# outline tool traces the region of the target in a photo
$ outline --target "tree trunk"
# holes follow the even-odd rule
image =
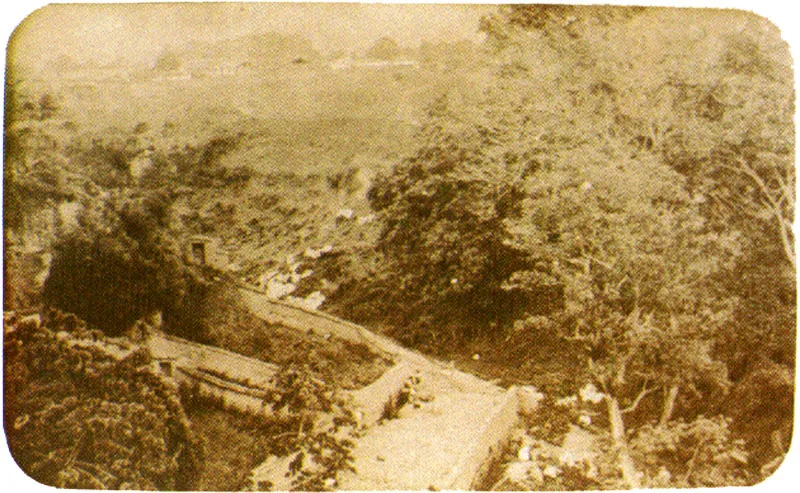
[[[679,387],[676,385],[672,385],[669,389],[664,404],[661,417],[659,421],[659,426],[664,428],[671,418],[679,391]]]
[[[624,480],[627,486],[632,489],[639,489],[641,485],[639,474],[631,457],[627,442],[624,423],[618,400],[614,397],[607,395],[606,399],[612,439],[618,454],[618,464]]]

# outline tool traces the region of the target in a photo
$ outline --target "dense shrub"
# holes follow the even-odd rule
[[[546,394],[544,398],[540,403],[536,410],[530,413],[522,413],[522,419],[530,435],[537,439],[560,445],[569,431],[571,424],[577,420],[577,414],[573,406],[567,405],[558,405],[552,394]]]
[[[136,351],[119,360],[99,347],[91,344],[92,339],[102,340],[102,336],[88,331],[77,318],[54,314],[40,327],[34,322],[8,321],[4,343],[4,424],[11,452],[18,464],[28,475],[45,484],[61,488],[98,489],[193,489],[201,461],[200,448],[174,389],[149,369],[150,357],[146,351]],[[73,344],[74,338],[80,338],[85,343]]]
[[[178,335],[201,341],[208,325],[214,297],[212,286],[207,280],[213,273],[201,271],[184,263],[178,246],[170,240],[166,229],[169,222],[169,196],[152,192],[141,197],[112,200],[101,209],[86,211],[80,219],[81,226],[58,239],[54,247],[54,258],[44,286],[43,300],[46,304],[77,315],[91,326],[111,335],[123,334],[134,322],[155,312],[162,312],[171,329]]]
[[[344,471],[356,472],[352,452],[354,445],[353,439],[357,434],[355,418],[336,387],[316,378],[307,365],[285,365],[275,378],[275,387],[269,398],[273,411],[278,412],[284,410],[297,417],[290,431],[280,435],[280,441],[293,458],[289,465],[289,473],[292,478],[292,487],[298,490],[313,491],[330,490],[336,488],[339,474]]]
[[[356,434],[356,421],[336,386],[319,379],[308,365],[287,364],[281,368],[266,399],[273,412],[268,415],[254,415],[226,406],[223,399],[204,392],[199,385],[182,384],[180,388],[181,400],[198,432],[210,440],[225,436],[227,440],[217,446],[207,459],[202,482],[204,488],[219,490],[236,490],[251,486],[268,489],[272,485],[251,485],[249,472],[268,456],[291,457],[286,474],[294,490],[309,491],[332,490],[337,484],[339,474],[345,470],[354,472],[352,451]]]
[[[186,268],[183,272],[179,291],[169,293],[163,304],[163,319],[165,332],[197,342],[219,345],[238,352],[244,352],[241,347],[227,347],[216,334],[235,333],[238,328],[242,326],[242,317],[244,310],[238,293],[232,285],[212,281],[216,272],[208,268],[198,271]]]
[[[120,188],[130,185],[132,181],[130,173],[130,163],[139,151],[136,139],[132,137],[127,138],[119,135],[98,137],[91,137],[84,139],[77,139],[69,145],[66,152],[71,161],[88,175],[94,183],[106,188]]]
[[[705,487],[742,485],[752,483],[744,465],[749,461],[744,449],[744,441],[732,438],[730,430],[730,420],[720,416],[709,418],[701,416],[691,422],[673,421],[664,426],[645,425],[640,428],[630,443],[633,453],[643,472],[649,486],[658,487]]]
[[[384,225],[377,245],[385,259],[383,268],[374,279],[373,284],[384,288],[395,308],[391,314],[395,325],[404,327],[400,337],[408,343],[441,345],[485,335],[496,335],[498,328],[512,321],[500,300],[505,294],[502,286],[512,273],[528,266],[526,254],[510,243],[505,221],[516,214],[522,197],[517,183],[505,179],[510,166],[503,157],[492,155],[493,150],[477,130],[451,124],[449,109],[436,107],[431,110],[431,122],[426,126],[423,143],[415,155],[397,165],[389,174],[379,176],[368,194],[370,204],[379,214]]]
[[[205,446],[203,466],[198,476],[197,489],[209,491],[237,491],[246,490],[250,484],[250,476],[253,469],[265,460],[268,455],[274,452],[271,438],[281,433],[288,425],[282,421],[248,413],[230,407],[226,407],[222,398],[203,392],[198,384],[182,383],[179,387],[180,398],[196,434],[203,439]]]
[[[163,309],[165,302],[185,285],[181,261],[160,234],[166,221],[166,197],[150,196],[142,199],[107,204],[102,211],[87,211],[81,219],[82,227],[66,234],[54,244],[54,256],[49,275],[45,283],[43,297],[46,304],[80,316],[92,327],[98,328],[111,335],[122,333],[137,320],[155,311]]]

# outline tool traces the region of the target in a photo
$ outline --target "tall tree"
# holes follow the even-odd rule
[[[792,217],[791,125],[783,106],[792,100],[782,75],[779,45],[761,22],[737,13],[700,14],[682,11],[550,6],[510,6],[482,22],[499,64],[492,84],[471,99],[454,97],[433,108],[418,153],[372,190],[372,205],[382,212],[385,227],[381,245],[392,263],[390,281],[413,300],[436,300],[452,314],[474,311],[477,299],[496,304],[500,292],[513,289],[530,292],[552,284],[563,289],[564,307],[549,314],[550,321],[566,340],[581,342],[587,372],[603,391],[620,470],[628,487],[640,486],[642,469],[628,447],[629,432],[653,433],[639,424],[652,420],[660,430],[675,429],[673,419],[682,396],[729,388],[728,366],[720,359],[719,345],[730,325],[742,321],[741,294],[725,277],[748,264],[757,242],[778,246],[782,261],[770,265],[773,272],[794,268],[793,238],[785,220]],[[630,419],[646,398],[651,404],[657,395],[663,400],[658,412]],[[680,417],[691,419],[714,409],[705,401]],[[721,437],[727,433],[726,425],[715,426]],[[476,298],[452,297],[465,291]]]
[[[725,366],[712,358],[714,330],[731,315],[732,300],[713,296],[708,287],[713,275],[731,265],[740,252],[735,235],[713,232],[699,212],[699,203],[685,190],[683,178],[651,155],[631,160],[627,155],[591,142],[554,156],[551,163],[528,180],[523,215],[509,225],[521,247],[552,265],[552,273],[565,288],[566,307],[552,318],[565,339],[582,343],[587,372],[605,394],[611,434],[617,447],[623,476],[630,487],[640,486],[637,471],[629,454],[624,414],[634,411],[644,397],[659,390],[665,395],[662,422],[669,421],[677,391],[702,383],[720,386],[728,384]]]
[[[388,263],[384,279],[413,335],[418,332],[438,343],[485,335],[490,328],[508,321],[502,302],[503,284],[510,274],[526,264],[525,254],[507,244],[504,220],[518,212],[522,180],[528,161],[515,142],[528,138],[522,118],[499,124],[493,120],[491,106],[480,108],[464,103],[462,95],[452,94],[439,100],[430,109],[428,122],[420,134],[421,144],[415,154],[395,167],[388,175],[379,177],[369,193],[370,204],[382,215],[384,227],[378,244]]]
[[[124,332],[137,320],[155,311],[166,310],[186,292],[193,276],[182,263],[177,249],[165,234],[168,217],[169,200],[167,196],[155,193],[141,198],[112,200],[96,209],[85,210],[79,218],[81,227],[67,233],[57,241],[52,265],[44,286],[43,298],[47,305],[78,315],[93,327],[112,335]]]
[[[671,215],[678,209],[691,216],[665,230],[671,235],[692,232],[687,225],[700,220],[701,228],[691,234],[692,242],[681,245],[661,231],[649,231],[650,238],[663,242],[680,255],[672,259],[666,249],[634,261],[659,275],[666,286],[684,284],[697,306],[711,311],[685,311],[681,304],[664,298],[649,307],[652,322],[667,334],[669,326],[685,327],[655,345],[669,355],[672,339],[682,340],[687,330],[700,338],[704,355],[723,359],[739,380],[752,369],[761,383],[772,381],[759,375],[774,374],[775,389],[784,387],[784,372],[759,370],[757,354],[768,354],[785,364],[794,360],[776,347],[795,347],[795,252],[791,225],[794,213],[794,136],[791,62],[786,46],[770,22],[744,12],[544,6],[512,6],[485,20],[483,26],[503,63],[504,84],[533,87],[552,80],[553,94],[567,101],[565,115],[555,129],[565,146],[551,148],[553,167],[567,154],[580,165],[544,190],[558,190],[559,201],[565,192],[558,184],[593,169],[587,159],[610,164],[600,175],[614,176],[615,165],[629,170],[616,178],[646,190],[646,184],[624,162],[651,163],[662,171],[651,171],[650,179],[671,170],[684,198],[667,201]],[[588,230],[607,247],[638,235],[638,230],[614,229],[608,211],[601,209],[572,226],[580,232],[594,224],[598,231]],[[624,255],[608,251],[614,261],[593,254],[599,261],[571,258],[566,265],[584,262],[587,279],[605,264],[617,268]],[[574,276],[566,275],[567,306],[595,306],[597,295],[585,304],[570,286],[582,286]],[[668,422],[679,390],[672,384],[667,392],[661,422]],[[642,289],[642,281],[623,269],[626,277],[615,279],[622,287]],[[692,272],[705,264],[689,278],[678,271],[664,271],[650,261],[660,258],[667,265]],[[604,187],[604,201],[620,192]],[[592,210],[588,194],[579,209]],[[649,252],[646,243],[628,252]],[[587,318],[596,322],[605,316],[602,311]],[[537,227],[564,223],[552,218]],[[536,231],[537,223],[527,225],[527,235]],[[626,315],[616,325],[631,326]],[[791,421],[791,408],[779,412]],[[547,201],[536,200],[537,207],[547,207]],[[673,367],[692,368],[691,361]],[[649,219],[659,224],[661,212]],[[671,377],[677,383],[689,375]],[[637,206],[647,212],[647,202]],[[556,254],[567,254],[558,246]],[[546,181],[547,172],[537,177]]]

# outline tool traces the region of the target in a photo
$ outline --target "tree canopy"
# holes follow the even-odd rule
[[[56,244],[53,262],[44,287],[43,300],[49,305],[77,315],[91,326],[112,335],[120,334],[129,328],[135,321],[156,311],[164,310],[171,299],[185,291],[189,272],[183,265],[178,250],[167,241],[163,233],[167,219],[168,198],[157,194],[138,199],[111,201],[97,210],[85,210],[80,219],[81,226],[64,235]]]
[[[629,451],[626,426],[648,421],[634,411],[646,396],[662,397],[660,427],[668,426],[681,396],[728,392],[732,370],[738,379],[746,372],[739,355],[794,341],[794,240],[791,229],[794,201],[794,144],[792,75],[785,45],[769,22],[743,12],[705,13],[664,9],[525,5],[504,7],[481,22],[498,67],[479,94],[449,94],[431,106],[417,152],[379,180],[370,193],[371,205],[381,213],[384,227],[380,245],[390,271],[380,279],[411,321],[402,330],[435,332],[434,339],[507,334],[513,323],[537,331],[544,319],[565,341],[579,342],[588,373],[606,396],[611,435],[618,448],[620,469],[628,487],[641,485],[641,472]],[[526,292],[526,313],[513,313],[502,304],[502,293]],[[765,294],[772,304],[756,306],[750,297],[755,291]],[[707,403],[693,414],[712,411]],[[753,283],[736,282],[744,273]],[[765,284],[767,271],[777,283]],[[768,324],[752,323],[754,315]]]

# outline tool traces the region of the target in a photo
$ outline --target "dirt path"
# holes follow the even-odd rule
[[[356,473],[343,477],[339,488],[351,490],[376,490],[397,489],[406,490],[445,489],[450,488],[459,475],[472,445],[480,440],[488,418],[504,401],[505,392],[499,388],[460,381],[457,374],[448,375],[438,371],[428,370],[419,373],[418,395],[432,400],[419,403],[419,407],[408,404],[400,410],[397,418],[386,421],[367,430],[364,436],[357,441],[354,451]]]

